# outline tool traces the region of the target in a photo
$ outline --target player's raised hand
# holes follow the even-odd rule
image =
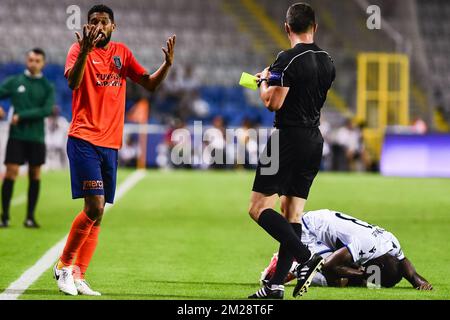
[[[100,25],[97,26],[84,24],[83,29],[83,36],[82,38],[79,32],[75,32],[76,37],[78,42],[80,46],[80,50],[87,53],[91,52],[95,47],[98,42],[104,37],[104,34],[100,32]]]
[[[3,119],[5,117],[5,113],[4,109],[0,106],[0,119]]]
[[[167,48],[162,47],[162,51],[164,52],[165,56],[165,60],[168,65],[172,65],[173,64],[174,56],[174,49],[176,41],[176,35],[171,36],[173,37],[169,37],[166,43]]]

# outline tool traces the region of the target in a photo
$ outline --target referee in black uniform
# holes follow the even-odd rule
[[[314,43],[314,37],[317,27],[314,10],[308,4],[298,3],[291,6],[287,12],[285,28],[291,44],[291,49],[281,52],[271,66],[258,74],[261,100],[270,111],[275,111],[275,125],[277,129],[269,140],[266,149],[267,154],[276,149],[274,144],[278,143],[278,154],[271,154],[272,159],[278,156],[278,171],[274,174],[264,174],[265,169],[270,166],[265,164],[260,159],[254,181],[249,210],[251,217],[276,240],[280,243],[279,256],[275,274],[261,289],[249,298],[260,299],[282,299],[284,295],[284,280],[288,273],[294,258],[299,264],[296,273],[298,281],[294,291],[294,298],[306,292],[315,273],[320,270],[324,260],[318,255],[312,255],[306,246],[301,243],[301,219],[312,182],[319,171],[322,155],[323,139],[319,130],[320,120],[320,111],[326,99],[327,93],[335,78],[335,70],[331,56]],[[281,215],[273,209],[278,195],[281,199]]]

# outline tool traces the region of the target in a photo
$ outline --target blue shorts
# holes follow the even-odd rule
[[[113,203],[115,194],[118,162],[118,150],[109,148],[96,146],[84,140],[69,136],[67,144],[67,152],[69,160],[71,180],[72,199],[83,198],[89,195],[104,195],[106,203]]]

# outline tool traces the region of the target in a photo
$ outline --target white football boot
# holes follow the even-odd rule
[[[59,290],[64,293],[68,295],[72,295],[74,296],[78,295],[78,292],[74,282],[74,279],[72,273],[72,268],[71,266],[67,267],[64,267],[60,269],[59,270],[57,266],[58,264],[57,262],[53,268],[53,275],[55,280],[56,280]]]
[[[90,287],[90,286],[85,279],[76,279],[75,281],[75,285],[77,290],[80,295],[95,296],[101,296],[101,293],[93,290]]]

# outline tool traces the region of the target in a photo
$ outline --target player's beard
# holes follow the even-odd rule
[[[109,43],[111,39],[112,33],[108,33],[110,34],[107,37],[105,34],[103,38],[102,36],[102,38],[96,45],[97,48],[102,48],[104,47]]]

